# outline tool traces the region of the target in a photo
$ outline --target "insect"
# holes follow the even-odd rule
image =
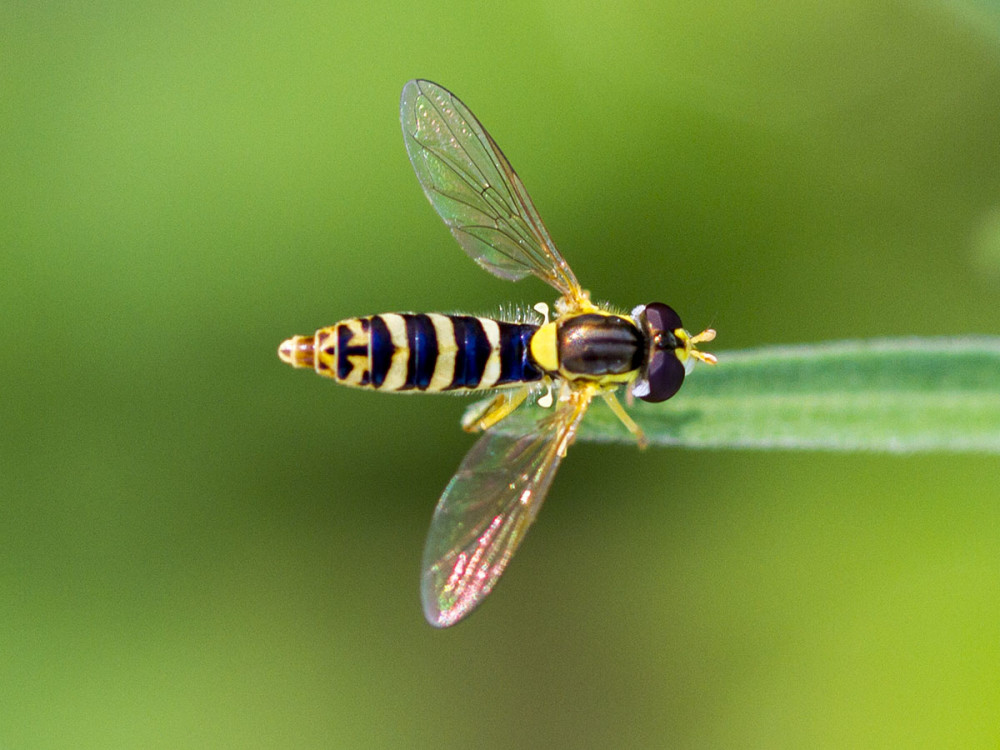
[[[629,397],[658,403],[675,395],[695,360],[714,364],[715,358],[695,347],[716,337],[712,328],[693,336],[684,329],[677,313],[661,302],[639,305],[627,314],[593,303],[552,241],[519,177],[488,132],[458,97],[431,81],[413,80],[402,90],[400,115],[406,150],[425,194],[466,253],[487,271],[513,282],[531,274],[550,284],[560,295],[551,318],[546,304],[535,305],[539,319],[518,321],[454,314],[393,313],[346,319],[308,335],[290,337],[279,346],[279,358],[294,367],[308,368],[348,386],[395,392],[496,392],[465,414],[463,429],[483,433],[462,461],[435,508],[423,555],[421,591],[424,613],[431,625],[445,628],[465,618],[491,592],[532,523],[592,400],[599,396],[644,447],[647,439],[614,395],[623,386]],[[518,437],[489,430],[531,397],[553,410]]]

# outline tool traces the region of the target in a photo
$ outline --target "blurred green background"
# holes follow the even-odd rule
[[[398,124],[398,95],[406,79],[425,76],[454,90],[482,118],[520,173],[560,247],[588,289],[625,307],[659,298],[678,308],[689,328],[717,327],[715,351],[768,344],[907,334],[1000,333],[1000,14],[991,3],[515,2],[478,5],[447,0],[431,3],[7,3],[0,9],[2,317],[0,471],[0,746],[7,748],[642,747],[996,747],[1000,739],[1000,470],[997,457],[714,452],[579,445],[570,454],[534,529],[495,594],[469,621],[442,633],[424,624],[418,600],[419,557],[435,500],[472,440],[456,426],[465,401],[353,392],[277,361],[278,342],[349,316],[394,310],[493,311],[502,303],[553,300],[539,281],[505,284],[469,263],[427,203],[407,161]]]

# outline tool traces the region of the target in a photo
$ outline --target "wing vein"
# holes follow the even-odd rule
[[[579,303],[587,298],[572,271],[556,249],[523,184],[494,140],[470,110],[449,91],[427,80],[408,82],[401,99],[401,118],[406,146],[416,174],[428,198],[468,254],[490,272],[503,278],[517,280],[530,273],[547,282],[572,301]],[[479,217],[489,218],[491,228]]]
[[[592,389],[565,392],[555,413],[537,422],[521,437],[513,437],[487,432],[472,447],[444,492],[435,511],[424,552],[422,590],[425,615],[431,624],[444,628],[465,617],[491,592],[539,511],[563,456],[576,431],[593,395]]]

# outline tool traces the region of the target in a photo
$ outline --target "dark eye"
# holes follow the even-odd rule
[[[668,399],[677,393],[683,382],[686,370],[683,363],[678,359],[675,349],[680,346],[673,331],[683,328],[678,313],[664,303],[650,303],[645,309],[641,317],[645,325],[645,331],[649,338],[650,343],[644,375],[649,387],[649,393],[639,398],[649,402],[660,402]]]
[[[646,321],[648,331],[651,337],[655,337],[660,332],[668,332],[672,334],[675,330],[683,327],[681,320],[676,312],[666,304],[654,302],[647,305],[644,312],[644,316]]]
[[[685,375],[685,367],[677,358],[673,349],[664,350],[652,349],[650,353],[646,375],[650,390],[649,394],[641,397],[645,401],[654,403],[664,401],[675,395],[682,385]]]

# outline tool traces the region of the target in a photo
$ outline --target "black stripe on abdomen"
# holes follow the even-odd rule
[[[426,390],[430,383],[438,361],[439,353],[437,337],[433,322],[429,316],[424,314],[403,314],[406,327],[406,333],[409,352],[407,363],[406,381],[402,389],[416,388],[420,390]]]
[[[456,349],[454,373],[449,389],[466,388],[477,388],[481,382],[484,370],[491,351],[491,347],[479,318],[471,316],[460,316],[454,315],[449,317],[453,326]]]
[[[368,373],[362,364],[368,357],[368,350],[367,341],[369,333],[369,318],[360,318],[343,321],[337,325],[337,344],[336,348],[337,362],[337,380],[346,381],[353,375],[358,378],[358,382],[351,384],[360,385],[369,385]]]
[[[370,382],[373,387],[378,388],[382,386],[389,371],[392,359],[394,348],[388,328],[382,316],[376,315],[371,318],[369,343],[370,351]]]
[[[495,385],[502,385],[520,382],[535,382],[542,379],[543,373],[534,364],[530,355],[530,342],[532,335],[537,331],[538,326],[530,324],[501,323],[500,324],[500,375]]]

